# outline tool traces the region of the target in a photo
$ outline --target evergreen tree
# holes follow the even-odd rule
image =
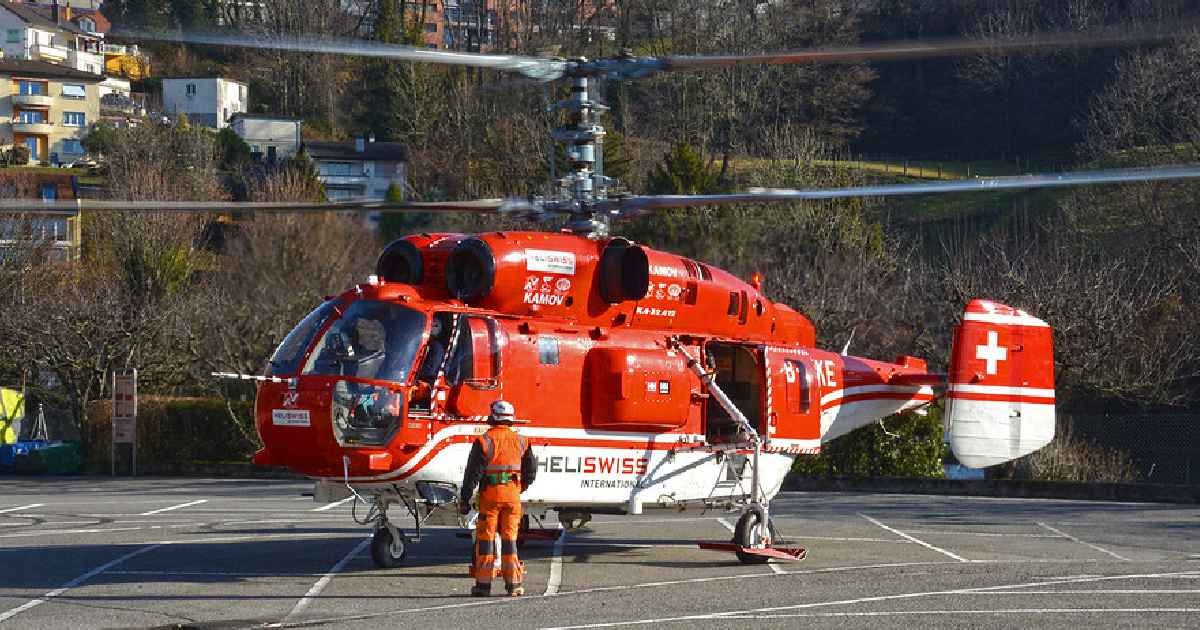
[[[402,90],[403,86],[402,71],[398,62],[384,58],[369,60],[363,64],[361,72],[361,92],[358,100],[360,109],[356,118],[361,132],[375,134],[379,140],[386,141],[406,140],[407,123],[403,117]],[[403,38],[403,17],[399,14],[394,0],[380,0],[377,5],[374,23],[374,40],[385,43],[400,43]]]
[[[653,194],[712,194],[719,191],[718,174],[710,165],[705,163],[700,155],[686,143],[679,141],[672,150],[664,156],[662,163],[656,166],[647,183],[649,191]]]

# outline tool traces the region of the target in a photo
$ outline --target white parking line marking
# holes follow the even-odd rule
[[[43,503],[35,503],[22,506],[0,509],[0,513],[7,513],[20,511],[35,508],[40,507],[44,505]]]
[[[301,613],[328,585],[336,574],[340,572],[349,561],[356,556],[371,543],[372,537],[367,537],[342,558],[326,573],[316,582],[312,586],[284,618],[283,623]]]
[[[1086,542],[1042,522],[1037,522],[1038,525],[1056,534],[1080,544],[1096,550],[1122,561],[1130,562],[1130,559],[1116,553],[1094,544]]]
[[[93,569],[77,577],[60,587],[22,605],[0,614],[0,623],[56,597],[112,567],[162,546],[162,543],[145,546],[133,551]]]
[[[563,549],[567,535],[567,530],[564,528],[554,543],[547,585],[543,595],[548,596],[556,595],[559,591],[562,578],[562,557]]]
[[[745,610],[707,613],[675,617],[601,623],[558,627],[553,630],[560,630],[639,625],[646,625],[697,620],[732,619],[747,615],[781,613],[785,611],[806,609],[829,606],[842,606],[858,604],[921,598],[946,595],[961,595],[1013,589],[1115,580],[1157,579],[1194,575],[1196,573],[1164,573],[1160,574],[1133,574],[1062,580],[1052,580],[974,588],[904,593],[892,595],[876,596]]]
[[[807,613],[759,615],[722,615],[718,617],[711,617],[707,619],[731,619],[752,620],[807,618],[872,617],[933,615],[951,615],[1054,614],[1111,613],[1187,613],[1200,612],[1200,608],[1033,608],[1028,609],[966,610],[889,611],[853,612]]]
[[[1052,534],[1034,533],[1020,533],[1022,532],[1010,533],[978,532],[956,531],[913,530],[908,530],[909,533],[914,534],[956,535],[965,536],[990,537],[1011,537],[1034,538],[1052,538],[1059,537]]]
[[[865,514],[860,513],[859,516],[884,529],[922,546],[956,560],[960,562],[968,562],[968,560],[958,555],[946,550],[927,543],[901,531],[888,526],[877,520]]]
[[[278,625],[282,627],[316,626],[393,616],[411,613],[429,612],[479,606],[515,603],[512,598],[499,597],[469,602],[405,609],[395,609],[379,612],[309,620]],[[678,580],[586,588],[556,593],[553,597],[566,597],[597,593],[636,590],[649,587],[655,587],[763,578],[777,578],[775,574],[756,573],[724,576],[693,578]],[[834,573],[861,570],[921,566],[952,565],[957,564],[946,561],[931,561],[864,565],[793,571],[789,575]],[[541,599],[536,597],[519,598],[517,602],[535,602]]]
[[[313,509],[310,511],[325,511],[337,507],[350,501],[355,497],[351,496],[341,500],[326,504],[322,506]]]
[[[1200,593],[1198,589],[1094,589],[1084,590],[1078,589],[1072,590],[1056,589],[1054,590],[1042,590],[1030,591],[1026,590],[1010,591],[997,591],[985,593],[972,593],[972,595],[1045,595],[1078,594],[1092,595],[1097,594],[1131,594],[1142,595],[1165,594],[1187,594]]]
[[[193,501],[155,510],[148,511],[137,515],[140,516],[147,516],[171,511],[195,505],[206,503],[209,500],[203,499]]]

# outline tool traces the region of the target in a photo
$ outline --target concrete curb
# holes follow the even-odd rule
[[[783,490],[807,491],[870,492],[879,493],[980,496],[1015,498],[1033,498],[1200,504],[1200,486],[1153,484],[996,480],[961,480],[922,478],[827,479],[811,478],[789,475],[783,483]]]

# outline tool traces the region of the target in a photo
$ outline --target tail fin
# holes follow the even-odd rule
[[[956,328],[947,391],[950,446],[960,462],[967,467],[987,467],[1024,456],[1048,444],[1055,434],[1055,402],[1052,333],[1049,325],[1023,311],[991,301],[975,299],[968,304],[961,324]]]

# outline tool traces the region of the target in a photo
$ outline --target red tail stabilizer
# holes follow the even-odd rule
[[[975,299],[968,304],[961,323],[956,329],[948,382],[947,405],[951,448],[960,462],[968,467],[986,467],[1022,457],[1046,445],[1053,439],[1055,430],[1055,400],[1052,331],[1047,323],[1021,310],[987,300]]]

